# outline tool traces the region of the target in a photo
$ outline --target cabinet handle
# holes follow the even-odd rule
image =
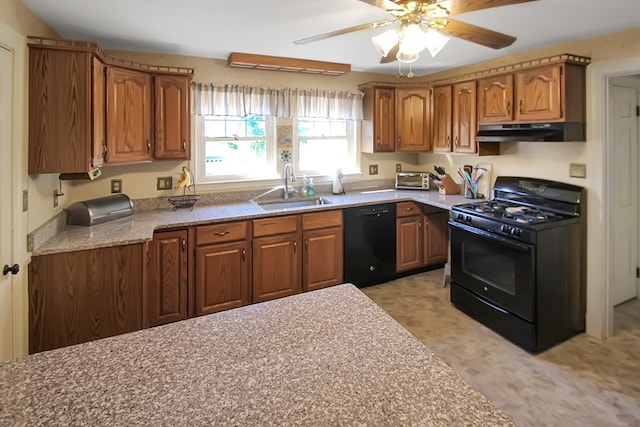
[[[423,227],[422,226],[422,221],[419,221],[418,224],[419,228]]]
[[[507,114],[510,115],[511,115],[511,101],[508,101],[507,104]]]
[[[449,147],[450,147],[450,136],[447,136],[446,142],[446,146]]]
[[[182,151],[185,152],[186,152],[186,142],[183,138],[182,145]]]
[[[184,238],[182,238],[181,243],[182,247],[182,251],[185,252],[186,250],[186,239]]]
[[[305,250],[308,250],[308,246],[309,244],[308,239],[305,239]]]
[[[147,140],[147,153],[150,153],[151,149],[151,144],[149,140]]]
[[[224,236],[230,232],[227,231],[224,231],[220,232],[214,233],[215,236],[223,237]]]
[[[521,98],[519,101],[519,113],[522,114],[523,114],[523,101]]]
[[[406,211],[411,211],[415,208],[411,207],[408,207],[407,206]]]
[[[295,241],[293,241],[293,245],[294,253],[297,253],[297,242]]]
[[[397,143],[400,144],[401,144],[401,137],[399,134],[397,138]]]
[[[242,257],[242,261],[245,261],[246,259],[246,249],[244,248],[242,248],[242,253],[241,251]]]
[[[458,137],[458,136],[455,137],[455,141],[454,143],[455,147],[458,147],[459,146]]]
[[[377,137],[377,145],[380,145],[381,143],[380,137]]]
[[[106,162],[107,154],[107,147],[104,141],[102,142],[103,154],[102,152],[103,161]]]

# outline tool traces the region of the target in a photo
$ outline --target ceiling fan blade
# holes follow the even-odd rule
[[[397,60],[396,56],[399,50],[399,43],[397,43],[387,54],[387,55],[381,58],[380,63],[382,64],[389,63],[393,62]]]
[[[437,27],[444,26],[439,31],[446,34],[465,40],[495,49],[499,49],[510,46],[516,41],[516,37],[497,32],[473,25],[446,18],[437,18],[433,20]]]
[[[382,27],[390,24],[395,21],[378,21],[376,22],[368,23],[329,32],[301,39],[294,41],[294,45],[303,44],[317,41],[341,35],[363,30]]]

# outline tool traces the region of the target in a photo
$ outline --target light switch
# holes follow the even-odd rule
[[[570,177],[582,178],[586,178],[586,164],[572,163],[570,163]]]

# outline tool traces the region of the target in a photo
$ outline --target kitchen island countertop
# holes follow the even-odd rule
[[[350,193],[343,195],[318,195],[330,202],[328,205],[281,209],[265,211],[255,203],[248,202],[195,206],[193,210],[186,209],[172,210],[168,204],[166,209],[136,211],[133,215],[89,227],[68,225],[41,244],[30,243],[28,248],[33,256],[139,243],[152,240],[154,231],[159,230],[237,220],[242,220],[281,215],[304,213],[323,210],[338,209],[369,204],[408,201],[414,201],[448,210],[454,205],[466,203],[469,201],[460,195],[442,195],[435,191],[403,190],[383,190],[360,193]]]
[[[0,425],[348,425],[513,426],[512,422],[443,362],[353,285],[344,284],[333,287],[109,338],[27,356],[14,361],[0,363]]]

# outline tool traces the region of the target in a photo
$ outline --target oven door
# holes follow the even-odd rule
[[[495,305],[497,309],[506,310],[530,322],[534,322],[535,276],[535,246],[513,240],[463,224],[451,221],[450,226],[451,261],[451,278],[454,282]]]

